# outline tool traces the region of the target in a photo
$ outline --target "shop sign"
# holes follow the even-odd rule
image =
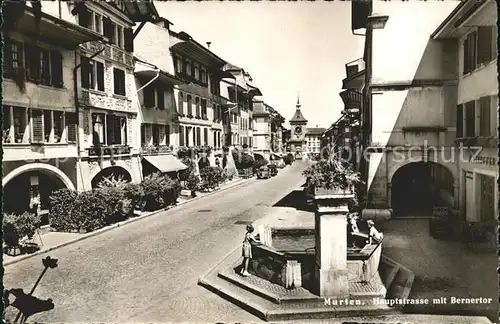
[[[481,156],[477,156],[472,159],[472,163],[486,165],[490,166],[494,166],[497,165],[498,161],[498,158],[496,157],[489,157]]]

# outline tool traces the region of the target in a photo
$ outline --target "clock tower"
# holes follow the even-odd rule
[[[300,109],[301,105],[300,104],[299,97],[298,95],[295,114],[289,122],[291,127],[291,136],[289,141],[290,147],[292,151],[296,152],[296,157],[300,158],[305,150],[306,140],[305,136],[306,134],[306,126],[308,122],[304,117]]]

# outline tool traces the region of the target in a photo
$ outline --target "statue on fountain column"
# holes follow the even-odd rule
[[[375,228],[373,220],[368,220],[367,223],[369,230],[369,244],[375,243],[379,243],[382,241],[383,237],[383,233],[380,232]]]
[[[358,217],[356,213],[348,214],[347,237],[347,241],[348,247],[355,248],[363,248],[369,240],[369,235],[360,232],[357,223]]]

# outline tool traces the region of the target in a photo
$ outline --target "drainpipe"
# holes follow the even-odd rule
[[[76,124],[77,128],[76,131],[77,153],[78,164],[82,163],[81,162],[81,155],[80,148],[81,150],[80,137],[80,127],[79,114],[80,110],[78,92],[77,72],[81,67],[83,63],[76,64],[77,60],[77,51],[75,48],[75,56],[74,60],[75,62],[75,66],[73,69],[73,75],[74,97],[75,106],[76,120]],[[89,57],[89,59],[92,59],[104,51],[105,47]],[[80,170],[80,175],[82,179],[82,184],[84,184],[83,178],[83,174],[81,172],[81,167]]]

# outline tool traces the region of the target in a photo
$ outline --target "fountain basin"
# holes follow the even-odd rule
[[[287,288],[303,287],[309,290],[313,290],[313,283],[315,275],[315,264],[316,262],[314,229],[294,228],[296,229],[272,229],[272,246],[260,245],[252,245],[252,252],[253,256],[250,266],[250,272],[259,277]],[[354,249],[348,247],[347,256],[347,263],[348,279],[349,283],[363,283],[368,282],[377,275],[381,256],[382,242],[375,244],[368,244],[361,248]]]

